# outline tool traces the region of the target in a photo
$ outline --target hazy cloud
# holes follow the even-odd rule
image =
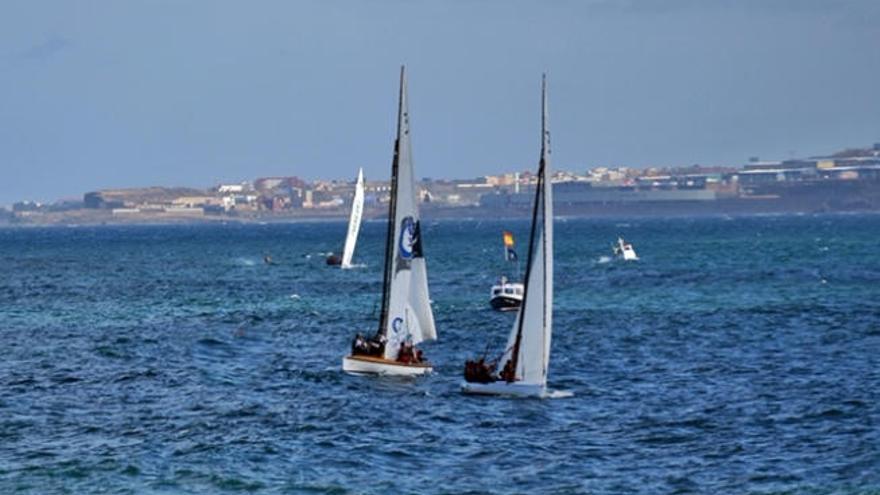
[[[17,58],[21,60],[41,61],[50,59],[71,46],[71,42],[63,37],[57,36],[52,36],[42,42],[20,52]]]

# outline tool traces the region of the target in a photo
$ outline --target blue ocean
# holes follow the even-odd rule
[[[556,219],[554,332],[549,387],[574,392],[571,398],[542,400],[471,397],[458,393],[464,361],[485,351],[500,353],[515,316],[490,310],[489,289],[500,274],[516,270],[503,260],[502,230],[513,230],[524,258],[529,221],[426,220],[421,228],[439,340],[423,345],[436,373],[416,380],[345,376],[340,367],[354,334],[376,330],[381,295],[385,222],[365,222],[355,258],[362,266],[351,271],[327,267],[322,254],[340,249],[347,229],[344,222],[281,224],[0,228],[0,493],[91,493],[562,494],[751,493],[880,494],[880,216],[860,215],[638,219]],[[620,235],[635,245],[640,262],[612,260],[611,245]]]

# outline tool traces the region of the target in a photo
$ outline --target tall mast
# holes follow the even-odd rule
[[[552,203],[552,195],[551,193],[549,201],[546,191],[541,198],[545,203],[542,211],[543,217],[542,235],[544,263],[542,290],[543,303],[542,308],[542,352],[545,357],[542,361],[543,365],[543,375],[546,380],[547,373],[548,357],[546,346],[549,342],[546,333],[548,330],[548,311],[552,310],[552,302],[548,304],[548,284],[547,277],[553,274],[546,269],[548,255],[552,258],[552,250],[547,248],[550,237],[548,234],[548,202]],[[550,151],[550,135],[548,127],[546,80],[546,72],[542,76],[542,142],[540,168],[544,181],[551,181],[544,187],[549,187],[552,193],[552,177],[546,178]],[[549,207],[551,211],[549,222],[553,221],[551,203]]]
[[[387,330],[389,296],[393,265],[393,246],[396,227],[395,222],[397,210],[397,188],[399,163],[400,143],[402,137],[404,100],[406,93],[406,83],[405,66],[401,66],[397,133],[395,141],[392,166],[390,200],[386,239],[385,258],[380,324],[377,334],[384,336]]]

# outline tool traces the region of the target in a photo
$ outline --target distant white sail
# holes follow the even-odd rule
[[[351,268],[352,260],[360,228],[362,217],[364,201],[364,192],[363,171],[362,168],[358,171],[358,175],[349,223],[348,232],[344,247],[341,268]]]
[[[550,146],[548,126],[546,87],[546,79],[542,83],[542,147],[539,170],[539,190],[536,196],[536,202],[528,270],[523,301],[512,329],[504,355],[499,362],[503,364],[513,357],[516,364],[515,372],[516,380],[525,384],[546,385],[552,329],[553,283],[553,219],[552,190],[550,166]],[[512,356],[516,350],[518,355]]]
[[[418,200],[418,191],[413,171],[405,68],[401,72],[398,128],[393,175],[392,219],[393,236],[386,257],[391,256],[386,261],[387,269],[387,298],[384,310],[384,333],[387,340],[384,355],[386,359],[396,359],[401,343],[410,340],[413,344],[437,338],[433,315],[429,300],[426,265],[423,255]]]

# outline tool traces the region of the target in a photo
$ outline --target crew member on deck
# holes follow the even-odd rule
[[[469,382],[485,383],[489,383],[497,380],[492,376],[492,372],[494,369],[494,365],[486,364],[483,358],[476,361],[467,360],[465,367],[465,380]]]
[[[512,359],[508,359],[503,368],[500,374],[502,379],[508,382],[513,382],[515,379],[515,371]]]
[[[373,337],[367,342],[368,355],[380,357],[384,355],[385,341],[385,337],[377,334]]]
[[[369,354],[369,348],[366,341],[363,336],[359,333],[357,333],[352,343],[352,355],[363,354]]]
[[[402,363],[407,364],[415,362],[415,357],[412,344],[409,342],[402,342],[399,349],[397,360]]]

